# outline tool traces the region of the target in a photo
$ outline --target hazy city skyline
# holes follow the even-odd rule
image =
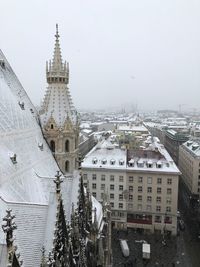
[[[200,16],[200,2],[196,0],[163,1],[105,0],[98,1],[86,0],[67,1],[62,0],[54,1],[40,0],[30,1],[10,1],[0,2],[1,16],[1,27],[0,48],[8,59],[34,104],[40,104],[47,86],[45,74],[46,60],[52,59],[55,40],[55,24],[59,24],[60,41],[63,60],[68,60],[70,67],[70,89],[74,103],[77,108],[103,108],[115,106],[123,106],[127,103],[135,105],[142,109],[179,108],[190,110],[199,108],[200,88]]]

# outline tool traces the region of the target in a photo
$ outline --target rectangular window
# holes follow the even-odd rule
[[[119,200],[123,200],[123,194],[119,194]]]
[[[162,184],[162,178],[157,178],[157,184]]]
[[[111,202],[110,203],[111,208],[114,208],[114,204],[115,203]]]
[[[87,180],[87,174],[83,174],[83,179],[86,180]]]
[[[129,192],[133,192],[133,186],[129,186]]]
[[[119,190],[122,191],[123,191],[123,185],[119,185]]]
[[[151,202],[152,201],[152,197],[151,196],[147,196],[147,202]]]
[[[101,190],[104,190],[105,188],[105,184],[101,184]]]
[[[111,193],[110,195],[110,199],[114,199],[114,194]]]
[[[142,192],[142,186],[138,186],[138,192]]]
[[[96,189],[96,184],[93,183],[92,185],[92,189]]]
[[[96,197],[96,192],[92,192],[93,197],[97,198]]]
[[[152,187],[147,187],[147,193],[152,193]]]
[[[160,187],[157,188],[157,193],[160,194],[161,194],[162,191]]]
[[[101,199],[104,199],[104,193],[101,193]]]
[[[129,182],[133,182],[133,176],[129,176]]]
[[[105,181],[105,175],[101,175],[101,181]]]
[[[142,208],[142,204],[138,204],[138,210],[140,210],[141,212]]]
[[[129,200],[133,200],[133,195],[129,194]]]
[[[167,184],[170,185],[172,184],[172,179],[170,178],[167,179]]]
[[[147,211],[151,211],[151,205],[147,205],[147,209],[146,207]]]
[[[142,201],[142,195],[138,195],[138,201]]]
[[[87,183],[84,183],[84,187],[87,188]]]
[[[119,182],[123,182],[124,179],[123,176],[119,176]]]
[[[161,210],[161,206],[156,206],[156,212],[160,212]]]
[[[171,188],[167,188],[167,194],[171,194],[172,193],[172,189]]]
[[[171,204],[171,198],[167,198],[166,201],[167,204]]]
[[[119,203],[119,208],[123,208],[123,203]]]
[[[143,181],[143,177],[138,177],[138,183],[142,183]]]
[[[147,179],[147,183],[150,184],[152,184],[152,177],[148,177]]]
[[[167,206],[166,208],[166,212],[171,212],[171,207]]]
[[[156,202],[159,203],[161,202],[161,197],[159,196],[157,197],[156,198]]]
[[[133,209],[133,204],[132,203],[128,203],[128,209]]]
[[[92,174],[92,180],[96,180],[96,174]]]
[[[110,190],[114,190],[114,184],[111,184],[110,186]]]
[[[110,181],[114,181],[114,175],[110,175]]]

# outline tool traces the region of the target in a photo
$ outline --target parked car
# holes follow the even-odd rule
[[[185,230],[185,224],[183,220],[181,218],[179,221],[179,226],[180,230],[183,230],[181,231]]]

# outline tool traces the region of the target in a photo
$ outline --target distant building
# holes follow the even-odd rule
[[[182,178],[188,189],[191,197],[194,198],[199,199],[200,195],[200,142],[197,138],[196,140],[189,140],[180,146],[179,151],[179,167],[182,174]]]
[[[95,148],[87,154],[82,164],[83,178],[85,185],[89,182],[89,187],[92,193],[99,201],[103,200],[105,195],[109,196],[110,205],[112,209],[112,221],[115,227],[120,228],[125,228],[130,227],[142,229],[153,232],[156,231],[169,231],[175,236],[177,228],[177,208],[179,171],[162,144],[156,143],[151,144],[148,150],[126,150],[120,148],[106,140],[104,142],[97,144]]]
[[[174,131],[176,130],[166,130],[165,135],[165,142],[164,144],[167,150],[173,159],[176,164],[178,164],[179,160],[179,149],[180,145],[181,145],[189,139],[189,134],[187,133]]]

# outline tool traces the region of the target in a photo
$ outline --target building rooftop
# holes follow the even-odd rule
[[[111,143],[107,140],[102,141],[95,146],[86,156],[82,164],[82,168],[90,168],[111,169],[127,171],[130,170],[150,172],[169,172],[177,175],[181,174],[171,157],[162,144],[160,144],[158,138],[153,138],[152,143],[149,143],[149,147],[145,149],[129,150],[117,147],[116,145]]]

